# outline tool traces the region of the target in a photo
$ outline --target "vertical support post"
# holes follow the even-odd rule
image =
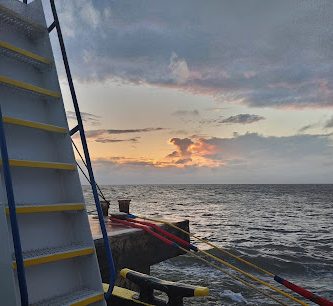
[[[114,264],[110,245],[104,220],[102,208],[99,199],[95,180],[93,172],[92,167],[90,156],[88,148],[81,115],[78,103],[74,85],[70,69],[62,33],[56,9],[54,0],[50,0],[51,7],[58,36],[59,41],[64,64],[66,73],[73,102],[75,113],[77,118],[80,136],[88,171],[89,176],[91,184],[93,195],[99,219],[100,226],[102,234],[109,267],[109,273],[110,277],[109,286],[107,293],[105,293],[105,297],[108,301],[112,293],[113,288],[115,284],[115,268]]]
[[[28,294],[25,274],[24,263],[22,254],[22,250],[19,231],[16,213],[15,201],[10,168],[8,153],[5,134],[2,116],[1,105],[0,108],[0,146],[2,158],[2,168],[4,179],[6,191],[11,226],[15,257],[17,266],[17,273],[20,292],[21,302],[21,306],[28,306]]]

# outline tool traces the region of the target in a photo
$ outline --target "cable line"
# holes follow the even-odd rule
[[[216,249],[223,253],[227,254],[232,257],[272,277],[277,282],[281,284],[287,288],[313,302],[321,306],[333,306],[333,302],[330,301],[311,292],[310,291],[284,279],[283,278],[268,271],[240,257],[235,255],[212,243],[195,235],[195,234],[188,232],[177,226],[167,221],[159,219],[152,218],[148,218],[143,216],[139,216],[129,215],[132,217],[137,217],[143,219],[161,223],[165,224],[178,230]],[[308,305],[294,297],[290,295],[290,298],[296,302],[302,305]]]
[[[196,252],[203,254],[208,257],[212,258],[212,259],[245,276],[251,279],[252,280],[257,282],[264,286],[265,286],[276,292],[293,301],[303,306],[308,306],[308,304],[294,297],[288,293],[270,284],[251,274],[238,268],[235,266],[203,250],[198,249],[197,247],[191,248],[191,244],[185,241],[181,243],[183,244],[183,245],[187,243],[189,244],[188,248],[190,248]],[[138,221],[138,223],[153,227],[154,228],[164,234],[165,234],[166,231],[159,229],[159,227],[148,222],[146,222]],[[174,236],[173,234],[168,233],[169,237]],[[178,240],[183,240],[178,237],[176,236]],[[135,218],[133,219],[131,219],[131,220],[135,222]],[[178,229],[180,227],[174,226]],[[187,231],[183,230],[181,230],[185,232]],[[179,241],[176,242],[179,243]]]
[[[121,220],[117,218],[111,217],[111,220],[130,227],[139,228],[150,234],[169,246],[172,246],[188,254],[189,255],[194,257],[214,268],[222,272],[231,278],[256,291],[273,300],[281,305],[288,306],[288,305],[276,298],[262,290],[244,280],[239,277],[232,274],[227,271],[204,258],[180,246],[176,243],[160,235],[145,225],[137,224],[130,222],[126,220]]]
[[[85,166],[87,169],[87,165],[82,155],[74,142],[72,138],[71,137],[71,141],[82,162]],[[99,186],[95,181],[95,183],[97,188],[99,192],[99,196],[105,201],[108,202]],[[85,173],[81,166],[79,165],[77,161],[76,162],[76,163],[78,167],[86,179],[89,183],[91,186],[91,182],[88,177]]]

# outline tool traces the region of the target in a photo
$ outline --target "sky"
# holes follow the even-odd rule
[[[102,184],[201,183],[333,183],[332,133],[333,129],[333,36],[333,2],[329,0],[291,0],[269,1],[265,0],[235,1],[216,0],[202,1],[194,0],[170,1],[154,0],[94,0],[56,0],[57,7],[83,118],[97,180]],[[73,109],[56,38],[54,32],[51,37],[70,127],[75,125]]]

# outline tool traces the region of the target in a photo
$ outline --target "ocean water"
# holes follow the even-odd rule
[[[333,300],[333,185],[124,185],[120,186],[102,186],[103,193],[112,203],[111,211],[117,211],[117,198],[132,198],[131,213],[150,216],[161,216],[171,219],[175,216],[190,219],[191,231],[269,270],[326,298]],[[220,272],[189,256],[180,256],[152,267],[152,274],[165,279],[206,286],[210,287],[210,296],[205,298],[186,299],[186,305],[273,305],[277,303],[264,297],[260,294],[236,282]],[[230,259],[230,262],[267,281],[271,279]],[[89,209],[93,214],[92,198],[89,187],[84,185],[84,192]],[[281,298],[289,305],[295,305],[287,299]],[[200,244],[199,247],[208,248]]]

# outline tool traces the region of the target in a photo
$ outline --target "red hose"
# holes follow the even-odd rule
[[[175,235],[170,233],[159,226],[155,224],[150,222],[142,221],[135,219],[127,219],[127,221],[134,223],[136,223],[148,226],[155,229],[156,230],[165,236],[181,245],[185,246],[187,248],[192,248],[192,247],[191,243]]]
[[[167,245],[175,247],[179,247],[178,246],[177,244],[162,236],[152,230],[147,226],[145,225],[137,224],[130,222],[129,222],[126,220],[122,220],[117,218],[111,217],[111,221],[120,223],[126,226],[141,229],[157,238]]]
[[[276,275],[275,274],[274,279],[274,280],[283,285],[293,291],[308,299],[317,304],[321,306],[333,306],[333,302],[332,302],[313,293],[307,290],[288,281]]]

